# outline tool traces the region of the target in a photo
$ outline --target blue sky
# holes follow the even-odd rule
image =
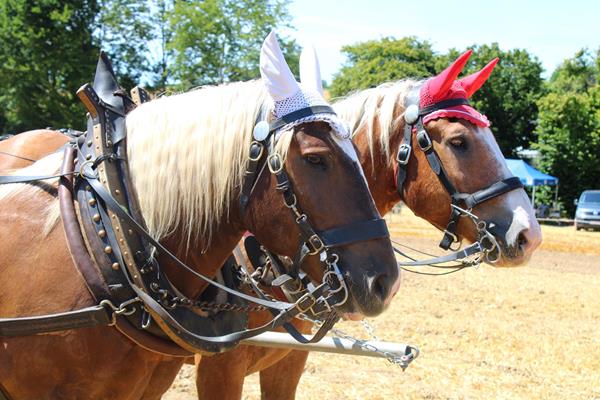
[[[344,45],[389,36],[397,37],[413,36],[430,41],[436,51],[443,52],[452,47],[463,49],[468,45],[498,42],[502,49],[522,48],[537,56],[546,70],[545,77],[566,58],[571,57],[584,46],[594,51],[600,47],[600,1],[585,0],[539,1],[515,0],[493,1],[456,0],[452,1],[428,0],[415,1],[371,0],[341,0],[337,1],[315,0],[295,0],[290,4],[289,9],[296,31],[281,31],[297,39],[302,43],[306,41],[313,43],[317,50],[321,65],[323,79],[330,82],[332,76],[342,65],[344,58],[339,49]]]

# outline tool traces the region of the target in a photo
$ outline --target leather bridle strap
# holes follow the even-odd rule
[[[523,185],[519,177],[511,177],[495,183],[489,187],[471,194],[461,193],[454,194],[454,197],[463,202],[469,210],[479,204],[505,193],[517,189],[523,188]]]
[[[286,125],[297,121],[304,118],[317,114],[329,114],[336,115],[336,114],[332,107],[324,105],[320,105],[316,106],[306,107],[287,114],[282,117],[277,119],[270,124],[269,129],[270,133],[280,129]]]

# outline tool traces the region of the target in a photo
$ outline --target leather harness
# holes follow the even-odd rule
[[[288,302],[250,296],[238,290],[239,281],[225,285],[208,278],[183,263],[147,233],[131,181],[127,162],[125,116],[135,105],[119,88],[106,55],[102,52],[93,85],[84,85],[77,93],[88,110],[88,128],[86,134],[65,148],[65,154],[60,174],[51,176],[20,177],[16,176],[0,177],[0,184],[29,182],[59,177],[59,195],[62,220],[73,259],[97,305],[85,309],[35,317],[0,318],[0,336],[17,336],[83,327],[114,326],[132,340],[150,350],[173,356],[188,356],[193,352],[220,352],[231,348],[241,340],[281,326],[292,327],[289,323],[293,318],[308,311],[325,316],[325,322],[311,341],[319,341],[339,318],[332,307],[344,303],[349,293],[337,263],[338,257],[330,248],[389,236],[385,222],[378,220],[360,222],[321,232],[315,231],[297,205],[297,200],[280,156],[273,151],[274,141],[252,142],[246,177],[240,197],[242,210],[248,204],[265,144],[270,143],[271,153],[264,162],[277,179],[277,190],[282,193],[285,204],[292,212],[302,234],[295,269],[290,273],[296,277],[306,256],[319,254],[326,269],[323,282],[314,285],[293,302]],[[236,306],[234,311],[210,313],[210,308],[203,312],[199,302],[186,298],[170,282],[156,261],[157,253],[169,259],[182,268],[229,295],[228,302]],[[275,317],[263,326],[247,330],[248,302],[272,311]],[[282,125],[324,110],[319,109],[284,116]],[[148,95],[139,89],[133,95],[140,103]],[[290,333],[299,341],[310,342],[298,332],[291,328]],[[271,133],[282,123],[275,120]],[[76,211],[73,202],[74,198],[79,206]]]
[[[437,154],[434,149],[429,135],[423,123],[423,118],[435,111],[458,105],[469,105],[467,98],[461,98],[444,100],[423,108],[419,109],[419,87],[406,97],[405,104],[403,137],[399,146],[396,159],[398,165],[396,179],[397,191],[403,199],[403,185],[407,175],[407,168],[412,151],[412,134],[416,131],[416,140],[420,150],[424,152],[430,167],[451,197],[451,212],[448,222],[444,231],[444,235],[439,245],[442,249],[447,250],[455,243],[460,243],[456,234],[459,219],[466,211],[460,207],[464,205],[468,213],[475,206],[510,191],[523,188],[523,185],[518,177],[510,177],[496,182],[488,187],[473,193],[459,193],[449,179]]]

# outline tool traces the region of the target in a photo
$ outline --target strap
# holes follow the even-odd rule
[[[404,135],[400,144],[396,158],[397,163],[398,167],[396,177],[396,188],[402,199],[402,190],[405,179],[406,179],[408,163],[410,159],[412,148],[411,141],[412,143],[412,130],[413,126],[405,122],[404,131]]]
[[[106,326],[110,325],[114,322],[113,313],[103,306],[97,305],[77,310],[40,316],[11,318],[0,318],[0,336],[21,336],[42,333],[60,331],[69,329],[84,328],[99,326]]]
[[[436,111],[460,105],[470,105],[469,101],[465,98],[458,98],[452,99],[444,100],[422,108],[420,108],[419,112],[419,116],[423,117]]]
[[[47,180],[51,179],[55,179],[74,174],[76,172],[66,172],[68,173],[63,173],[52,175],[23,176],[14,175],[0,176],[0,185],[5,184],[30,183],[31,182]]]
[[[317,105],[319,106],[306,107],[287,114],[280,118],[274,121],[270,125],[270,132],[273,132],[277,130],[290,123],[292,123],[298,120],[312,115],[326,113],[324,114],[328,114],[337,115],[332,107],[324,105]]]
[[[460,193],[454,196],[463,201],[468,209],[472,208],[477,205],[498,196],[513,190],[523,188],[523,185],[519,177],[510,177],[495,183],[489,187],[471,194]]]
[[[104,187],[96,178],[90,177],[86,177],[87,181],[96,193],[115,214],[122,219],[135,231],[139,234],[144,236],[148,241],[152,245],[161,253],[168,257],[180,267],[185,269],[206,282],[226,292],[234,295],[250,302],[264,306],[271,309],[285,310],[293,306],[292,304],[278,301],[264,301],[255,297],[247,295],[245,293],[237,291],[219,283],[192,269],[185,264],[174,255],[160,243],[149,235],[143,227],[129,215],[126,211],[122,209],[118,202],[108,193]]]
[[[430,266],[436,264],[440,264],[458,260],[463,259],[474,254],[479,253],[483,251],[481,244],[478,241],[461,250],[452,253],[447,255],[425,260],[404,262],[399,261],[398,264],[400,266]],[[405,254],[395,247],[393,248],[396,253],[406,257]]]
[[[323,231],[318,233],[324,244],[328,247],[333,247],[342,246],[362,241],[372,240],[376,239],[389,237],[389,232],[386,223],[384,219],[379,218],[371,220],[355,222],[344,226]]]

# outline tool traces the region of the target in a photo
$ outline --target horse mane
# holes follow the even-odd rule
[[[237,190],[241,187],[254,125],[261,118],[273,107],[261,80],[205,87],[173,96],[163,97],[141,105],[126,117],[129,164],[142,213],[151,235],[159,240],[177,230],[186,236],[187,246],[193,240],[201,239],[205,247],[210,242],[213,232],[223,217],[229,218],[229,206]],[[285,156],[292,136],[288,133],[277,142],[277,150]]]
[[[375,142],[375,134],[379,133],[378,144],[389,162],[392,157],[389,146],[391,135],[396,132],[400,132],[398,128],[403,125],[404,99],[416,85],[421,82],[411,79],[405,79],[400,81],[384,83],[376,87],[355,92],[335,102],[334,107],[338,115],[349,123],[353,137],[360,131],[365,130],[372,161]]]

